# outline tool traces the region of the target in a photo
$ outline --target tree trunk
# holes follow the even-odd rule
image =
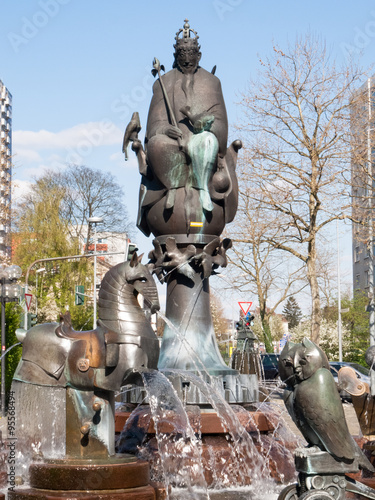
[[[320,295],[318,282],[317,277],[317,271],[316,266],[317,262],[316,247],[316,240],[313,236],[309,243],[309,257],[307,261],[307,275],[310,287],[311,293],[312,306],[311,329],[311,340],[319,345],[320,335],[321,316],[320,301]]]
[[[262,326],[264,337],[265,348],[267,353],[273,353],[274,351],[272,340],[271,331],[270,327],[269,322],[265,317],[262,321]]]

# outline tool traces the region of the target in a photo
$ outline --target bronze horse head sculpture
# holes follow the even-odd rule
[[[138,294],[141,294],[153,313],[159,309],[157,289],[148,267],[140,263],[135,253],[132,259],[115,266],[108,271],[103,279],[99,293],[99,317],[97,329],[90,331],[74,331],[71,324],[70,313],[62,315],[60,323],[48,323],[35,326],[28,331],[22,341],[23,349],[22,357],[13,379],[23,382],[39,385],[65,387],[88,391],[98,389],[113,391],[117,390],[124,384],[138,382],[139,376],[134,372],[138,368],[157,368],[159,349],[159,342],[137,299]]]

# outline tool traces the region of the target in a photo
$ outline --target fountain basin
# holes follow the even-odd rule
[[[49,460],[31,463],[29,471],[30,481],[30,488],[25,489],[19,488],[8,492],[8,500],[14,500],[55,498],[68,499],[74,498],[80,499],[108,499],[155,500],[155,490],[150,484],[149,466],[146,461],[138,460],[131,456],[121,456],[120,455],[101,460],[73,459]]]
[[[222,420],[213,409],[203,409],[193,405],[187,405],[185,409],[192,430],[197,438],[200,452],[201,466],[199,470],[194,467],[194,452],[190,448],[190,441],[182,438],[183,434],[179,426],[179,415],[170,410],[163,412],[163,418],[155,423],[149,406],[139,406],[133,411],[116,412],[115,428],[117,433],[121,432],[117,442],[118,451],[133,453],[147,460],[150,464],[151,480],[164,485],[166,470],[171,472],[167,482],[175,488],[180,478],[179,472],[190,466],[190,481],[195,482],[194,474],[196,473],[198,482],[203,469],[204,480],[210,492],[216,489],[246,487],[260,479],[255,471],[259,468],[259,463],[262,459],[266,468],[263,473],[270,476],[278,483],[286,484],[296,479],[293,452],[299,443],[294,439],[280,440],[280,420],[278,415],[267,409],[267,405],[260,411],[250,411],[239,405],[230,405],[247,435],[239,438],[237,444]],[[245,455],[241,446],[249,435],[254,448]],[[160,442],[167,443],[170,456],[160,458]],[[253,463],[247,463],[250,455]]]
[[[196,422],[196,411],[187,411],[190,423],[194,431],[198,433],[198,423],[199,425],[199,432],[206,435],[213,434],[223,434],[227,431],[225,431],[221,420],[215,411],[211,410],[204,410],[200,409],[200,423]],[[239,416],[240,421],[244,426],[248,432],[256,432],[266,433],[274,431],[274,425],[271,420],[266,414],[259,412],[253,412],[251,418],[243,416]],[[115,413],[115,429],[116,433],[121,433],[130,417],[134,418],[131,411],[119,411]],[[143,418],[148,423],[147,434],[156,434],[155,425],[149,411],[148,407],[140,407],[137,410],[137,418]],[[164,421],[159,426],[158,431],[164,433],[173,432],[174,428],[173,421],[173,412],[171,411],[169,415],[170,421]],[[192,409],[198,409],[198,407],[192,407]]]

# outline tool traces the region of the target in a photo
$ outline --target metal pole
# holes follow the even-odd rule
[[[37,300],[38,292],[38,270],[36,270],[36,279],[35,302],[35,313],[37,317],[38,311],[38,298]],[[26,329],[27,331],[27,328]]]
[[[28,314],[28,310],[26,305],[26,301],[25,300],[24,311],[24,329],[27,330]],[[25,288],[24,286],[25,291],[25,295],[28,294],[28,275],[30,268],[29,266],[29,268],[27,271],[25,281]]]
[[[1,281],[1,298],[0,296],[1,304],[1,355],[4,355],[1,360],[1,404],[2,416],[5,417],[5,377],[6,365],[5,354],[6,345],[5,322],[5,308],[4,285],[4,278]]]
[[[35,313],[37,316],[38,312],[38,274],[45,271],[47,269],[43,268],[40,268],[35,271],[36,277],[36,284],[35,301]]]
[[[97,263],[96,249],[97,251],[97,225],[95,222],[94,227],[95,227],[94,236],[94,282],[93,303],[93,329],[95,330],[97,325],[97,321],[96,317],[97,313],[97,306],[96,285]]]
[[[341,311],[341,298],[340,275],[340,269],[339,236],[339,232],[338,219],[337,222],[337,263],[338,285],[338,333],[339,355],[339,362],[342,362],[342,332]]]
[[[28,292],[28,281],[29,275],[31,270],[37,263],[46,262],[61,260],[79,259],[84,258],[92,258],[94,254],[85,254],[81,255],[68,256],[48,258],[39,259],[31,263],[26,272],[25,279],[25,294],[29,293]],[[119,255],[124,253],[120,251],[118,252],[107,252],[106,255]],[[25,308],[24,315],[26,328],[27,330],[27,308],[25,304]]]

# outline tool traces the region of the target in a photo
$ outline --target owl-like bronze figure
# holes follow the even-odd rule
[[[350,434],[346,421],[341,401],[337,387],[329,368],[329,363],[324,351],[306,337],[302,342],[297,344],[288,341],[281,353],[279,361],[279,370],[280,376],[287,386],[284,392],[284,402],[293,420],[308,443],[305,454],[309,455],[315,451],[326,451],[338,460],[349,464],[358,461],[358,467],[373,471],[373,467],[362,452]]]

